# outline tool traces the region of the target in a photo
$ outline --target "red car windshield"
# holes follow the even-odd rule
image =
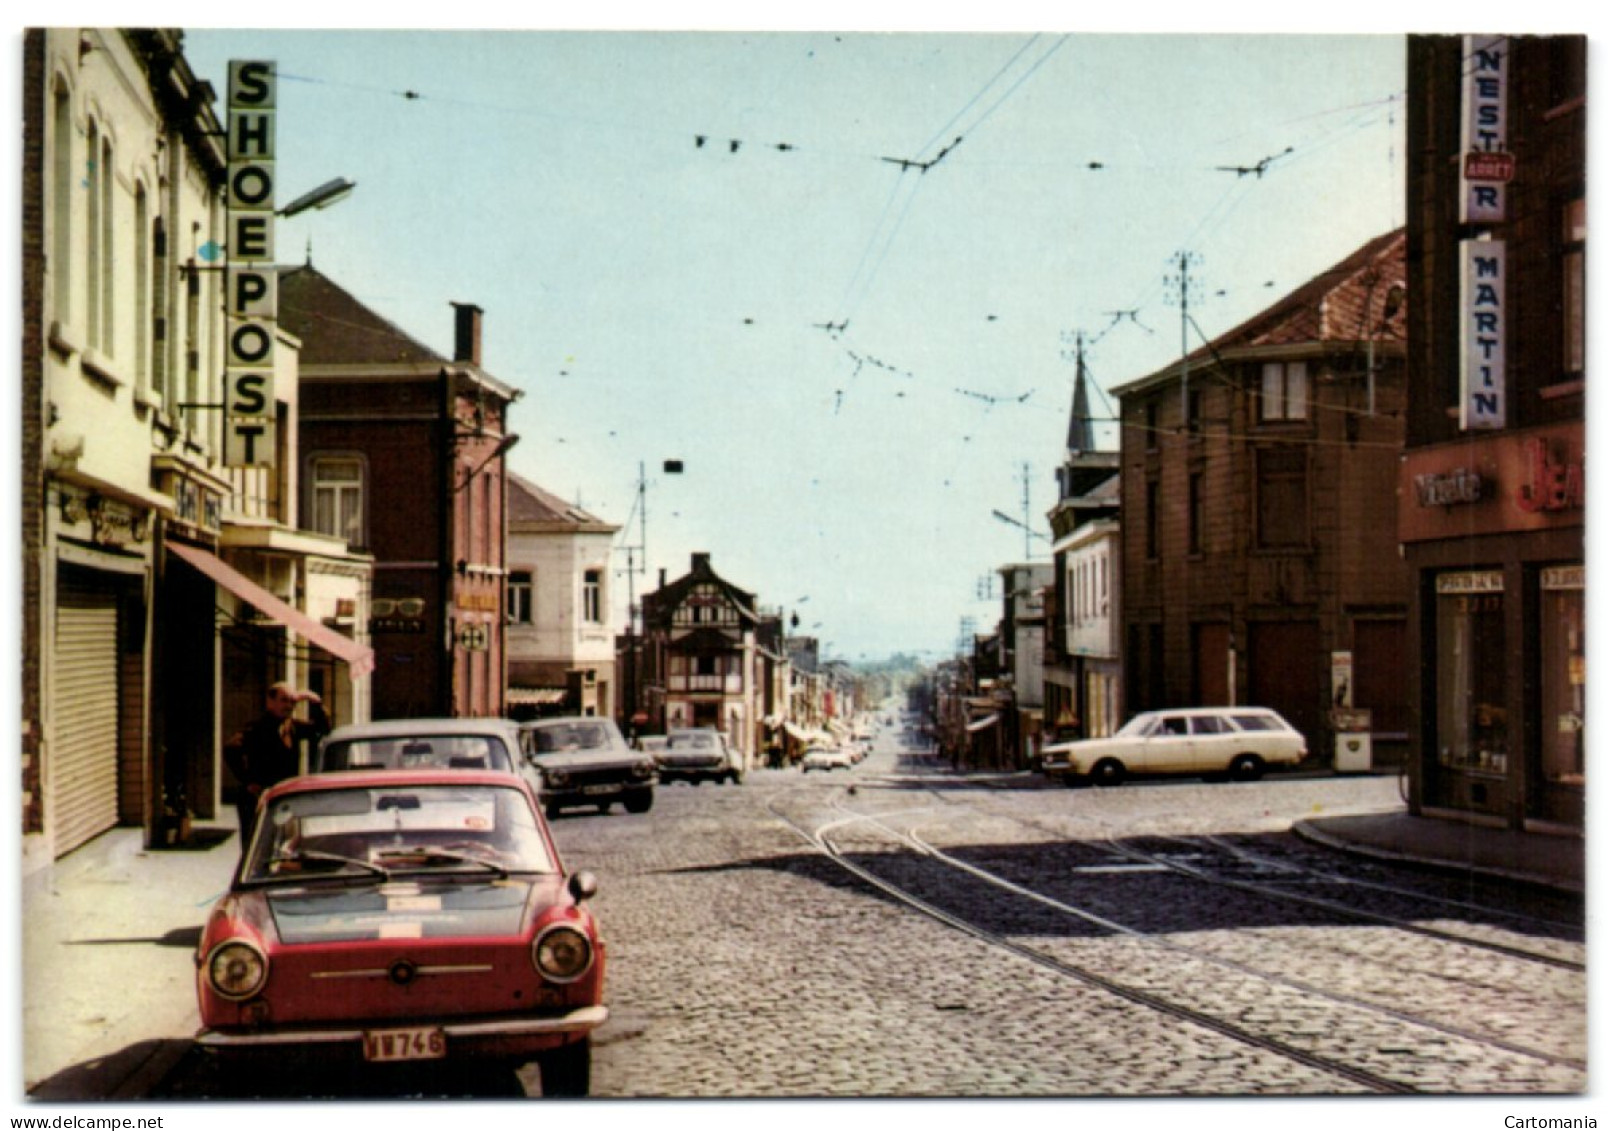
[[[552,873],[557,870],[528,799],[517,789],[488,785],[409,784],[335,788],[291,793],[275,798],[264,811],[240,877],[248,883],[324,877],[371,877],[383,879],[400,874],[471,872],[500,875],[516,872]]]

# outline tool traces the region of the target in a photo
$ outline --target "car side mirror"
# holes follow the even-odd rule
[[[598,887],[596,877],[591,872],[582,870],[570,876],[567,886],[568,890],[575,902],[581,903],[595,896]]]

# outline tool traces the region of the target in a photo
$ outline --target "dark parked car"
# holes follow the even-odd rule
[[[612,719],[589,716],[565,716],[525,722],[520,726],[525,756],[539,775],[538,796],[549,817],[555,817],[566,807],[595,806],[605,814],[617,800],[632,814],[650,810],[658,777],[653,756],[631,748]]]

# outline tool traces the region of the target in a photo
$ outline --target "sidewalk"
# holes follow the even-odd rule
[[[1336,850],[1427,868],[1539,886],[1573,894],[1585,894],[1585,840],[1584,836],[1530,832],[1469,824],[1452,818],[1418,817],[1402,812],[1306,819],[1296,822],[1292,831],[1308,840]]]
[[[116,828],[55,863],[45,876],[29,878],[22,886],[22,1090],[35,1100],[138,1098],[183,1056],[197,1027],[193,956],[206,914],[229,884],[240,849],[231,809],[226,820],[195,825],[190,845],[147,852],[141,829]]]

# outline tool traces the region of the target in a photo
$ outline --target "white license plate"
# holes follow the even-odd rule
[[[588,795],[593,795],[610,794],[618,792],[620,787],[617,785],[608,784],[604,785],[593,785],[583,787],[581,793]]]
[[[446,1056],[446,1043],[444,1033],[439,1028],[427,1027],[366,1031],[363,1035],[364,1056],[367,1061],[382,1062],[439,1059]]]

